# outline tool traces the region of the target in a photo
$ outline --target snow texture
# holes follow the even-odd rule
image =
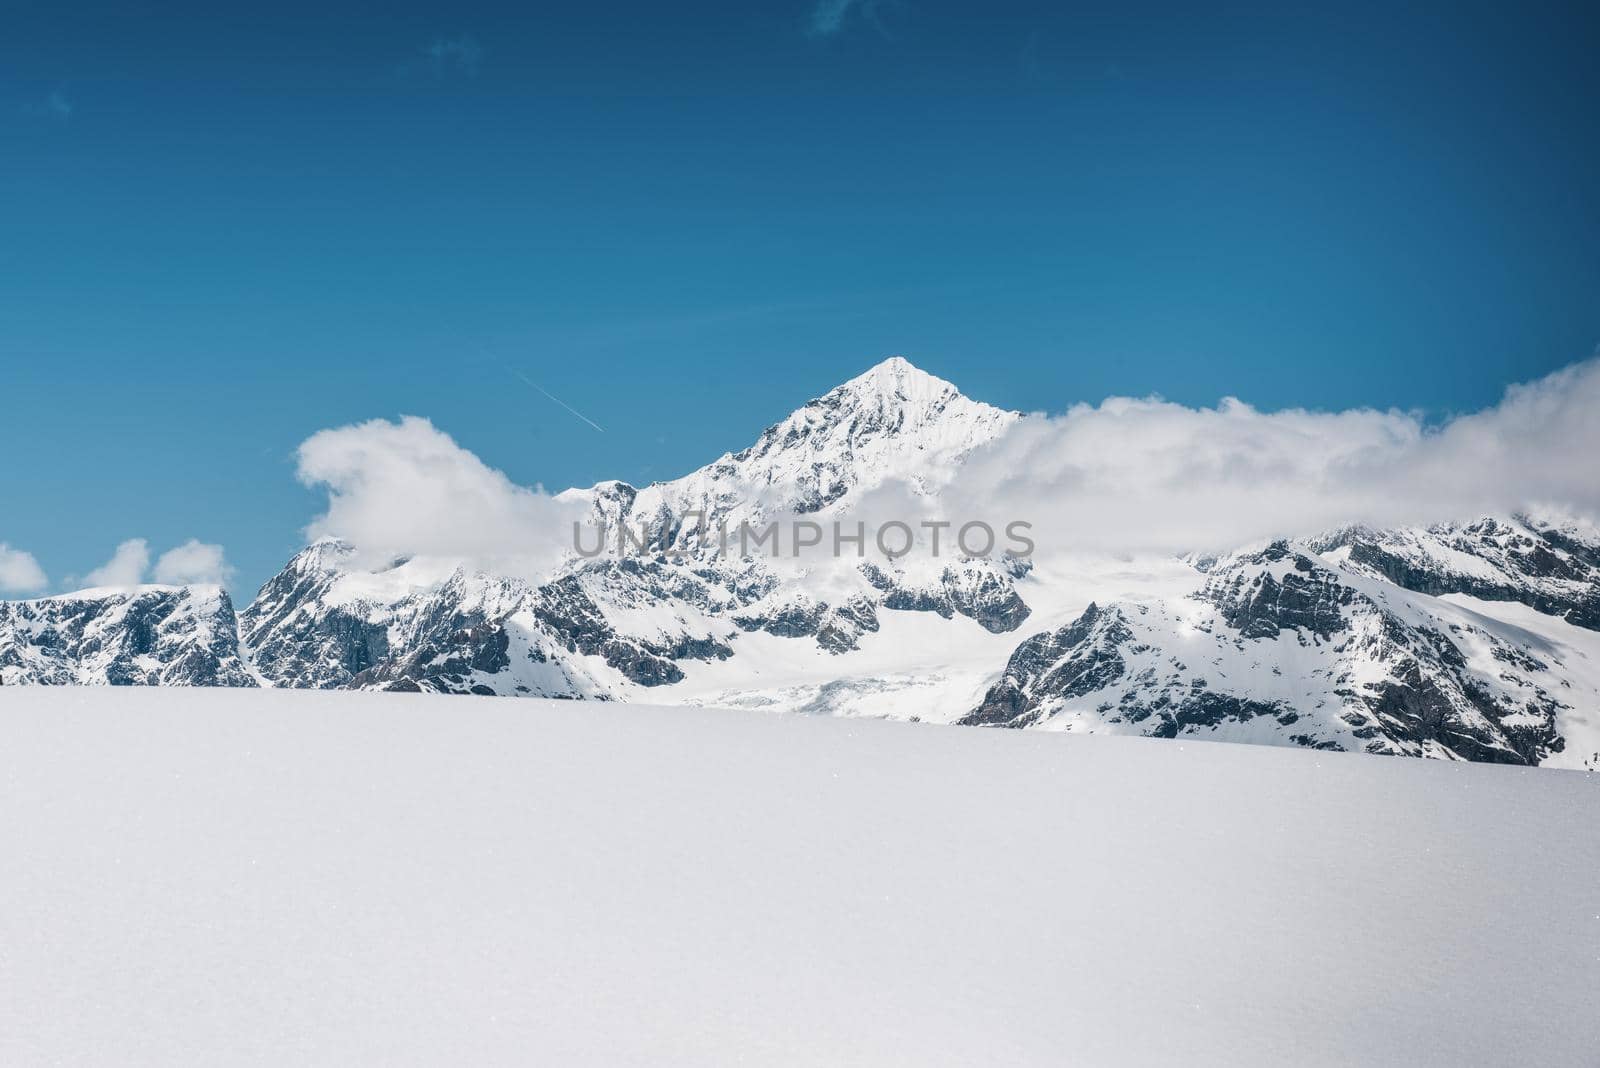
[[[1600,782],[1595,775],[1242,746],[959,729],[701,709],[361,693],[17,687],[1,695],[0,1062],[8,1064],[1125,1064],[1494,1063],[1593,1064],[1600,1045],[1600,835]]]

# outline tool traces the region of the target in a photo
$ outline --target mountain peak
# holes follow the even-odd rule
[[[289,568],[304,571],[340,571],[345,569],[356,552],[356,547],[341,537],[323,534],[302,550],[290,561]]]
[[[901,401],[915,401],[962,396],[953,384],[918,368],[901,355],[891,356],[831,390],[824,399],[839,395],[868,396]]]
[[[967,398],[954,385],[920,369],[901,356],[892,356],[808,403],[765,430],[755,444],[670,484],[663,484],[657,492],[680,501],[713,502],[706,514],[722,514],[736,501],[759,512],[782,507],[809,513],[833,503],[856,486],[878,485],[892,478],[926,486],[942,481],[967,452],[1003,433],[1019,415]]]
[[[789,449],[799,440],[824,441],[829,451],[853,452],[877,438],[882,448],[960,453],[1000,432],[1016,415],[968,398],[954,384],[918,368],[902,356],[889,357],[809,403],[766,431],[762,440],[745,453],[758,455],[775,447]]]
[[[1021,415],[967,398],[955,385],[915,366],[903,356],[892,355],[810,401],[765,429],[754,443],[679,478],[638,489],[621,483],[603,483],[571,495],[589,499],[599,520],[615,524],[633,516],[669,540],[679,535],[678,520],[691,513],[707,517],[708,525],[725,522],[729,528],[781,512],[814,513],[835,503],[853,490],[900,480],[926,493],[947,480],[966,453],[1004,433]]]
[[[850,383],[890,379],[899,380],[910,376],[933,377],[913,364],[903,356],[892,355],[884,359],[850,381]]]

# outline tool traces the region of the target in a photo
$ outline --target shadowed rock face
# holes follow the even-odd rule
[[[569,652],[600,657],[630,680],[649,686],[681,681],[682,670],[657,652],[638,643],[622,640],[586,592],[576,577],[569,576],[541,588],[533,609],[534,617],[564,644]]]
[[[863,634],[877,631],[880,625],[874,604],[865,598],[856,598],[836,606],[802,597],[765,606],[755,606],[764,610],[734,615],[733,622],[744,632],[760,631],[784,638],[812,638],[827,652],[839,654],[854,650]]]
[[[329,540],[309,547],[295,556],[285,568],[264,585],[240,618],[241,634],[259,671],[276,685],[324,689],[349,687],[357,676],[372,669],[390,656],[388,620],[373,617],[363,608],[328,602],[328,595],[352,551],[345,543]]]
[[[508,633],[503,623],[484,623],[467,625],[447,634],[426,640],[404,656],[387,659],[363,671],[352,679],[350,688],[455,693],[483,693],[483,685],[474,681],[476,673],[491,674],[502,671],[510,665]]]
[[[1017,561],[964,560],[943,568],[936,582],[920,581],[904,574],[867,563],[860,565],[861,573],[873,587],[882,593],[882,607],[893,610],[934,612],[947,620],[958,614],[972,619],[992,633],[1006,633],[1017,629],[1029,616],[1030,610],[1015,588],[1014,579],[1026,573],[1026,566]]]
[[[1140,647],[1134,625],[1120,609],[1103,609],[1092,603],[1076,621],[1054,633],[1037,635],[1023,643],[1012,656],[1002,680],[990,689],[981,705],[960,721],[965,725],[1019,727],[1034,726],[1048,716],[1048,702],[1088,697],[1114,686],[1128,676],[1131,669],[1123,651]],[[1140,733],[1169,739],[1194,728],[1213,727],[1225,721],[1245,722],[1258,716],[1285,717],[1284,726],[1298,719],[1290,708],[1276,703],[1237,697],[1208,690],[1204,679],[1192,679],[1187,692],[1151,694],[1146,700],[1126,693],[1116,709],[1122,722],[1144,725]]]
[[[685,571],[630,560],[597,563],[538,587],[458,570],[448,580],[385,600],[352,600],[337,591],[348,548],[325,544],[298,556],[282,574],[267,584],[247,614],[245,629],[263,673],[277,685],[296,687],[402,688],[454,693],[536,693],[542,696],[601,696],[574,676],[558,671],[536,688],[511,671],[514,658],[543,663],[553,656],[596,657],[631,681],[646,686],[671,684],[684,676],[675,661],[728,656],[732,651],[708,635],[682,634],[668,640],[639,639],[619,633],[594,601],[593,589],[611,590],[632,603],[690,602],[708,604],[711,596],[704,582]]]
[[[1522,517],[1487,518],[1465,525],[1443,524],[1423,529],[1384,531],[1353,528],[1306,543],[1315,551],[1346,550],[1352,566],[1410,590],[1435,596],[1456,593],[1493,601],[1515,601],[1590,630],[1600,630],[1600,534],[1576,527],[1567,528]]]
[[[882,610],[929,611],[948,619],[964,615],[995,634],[1015,629],[1030,613],[1014,585],[1025,564],[979,560],[954,563],[921,583],[863,564],[860,591],[834,601],[814,599],[795,586],[784,586],[764,561],[657,557],[579,561],[550,581],[535,587],[460,571],[445,583],[381,601],[354,599],[338,590],[348,549],[328,543],[305,552],[268,584],[245,615],[245,635],[263,675],[282,687],[393,687],[405,682],[444,692],[473,692],[473,687],[546,696],[606,696],[606,688],[577,682],[581,669],[557,676],[534,688],[516,678],[519,654],[496,668],[461,668],[481,659],[473,643],[489,640],[500,626],[521,637],[531,656],[572,664],[594,657],[629,683],[649,688],[681,682],[691,661],[723,660],[736,655],[738,633],[759,632],[813,643],[831,654],[855,651],[862,637],[879,630]],[[674,617],[682,622],[663,631],[631,633],[613,621],[619,617]]]
[[[1313,747],[1533,765],[1565,747],[1555,723],[1564,705],[1549,689],[1548,666],[1527,649],[1448,617],[1428,618],[1415,602],[1387,607],[1321,561],[1279,542],[1262,551],[1219,561],[1187,610],[1148,604],[1093,605],[1067,627],[1029,637],[1014,650],[1004,673],[962,723],[1006,727],[1052,726],[1166,737],[1189,735],[1272,740]],[[1473,665],[1458,642],[1486,646],[1496,666]]]
[[[1275,638],[1285,628],[1304,631],[1325,639],[1346,627],[1343,611],[1356,596],[1330,572],[1313,564],[1308,557],[1291,553],[1286,542],[1277,542],[1251,560],[1260,566],[1252,569],[1236,568],[1210,576],[1199,596],[1217,605],[1224,621],[1247,638]],[[1266,565],[1288,563],[1288,567],[1274,568]]]
[[[257,684],[240,654],[237,621],[229,596],[216,587],[140,587],[127,590],[108,590],[30,601],[0,602],[0,684],[84,684],[200,686],[253,686]]]
[[[1010,657],[1002,679],[989,690],[980,706],[960,721],[969,725],[1027,727],[1044,717],[1045,698],[1076,698],[1106,687],[1121,679],[1128,668],[1118,650],[1133,638],[1127,621],[1120,611],[1104,611],[1092,602],[1079,618],[1057,632],[1036,634],[1023,642]]]

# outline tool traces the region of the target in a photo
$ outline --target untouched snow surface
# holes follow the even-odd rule
[[[1202,743],[1001,731],[711,710],[386,694],[261,691],[9,688],[0,691],[0,1063],[1060,1064],[1065,1063],[1595,1063],[1600,1047],[1600,782],[1594,775]]]

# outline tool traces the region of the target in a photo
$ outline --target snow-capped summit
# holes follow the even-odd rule
[[[1020,415],[966,397],[953,384],[919,369],[902,357],[894,355],[811,401],[763,431],[755,443],[676,480],[656,483],[630,494],[622,483],[606,483],[587,491],[609,523],[623,519],[647,529],[656,544],[683,548],[694,539],[684,520],[692,513],[703,513],[709,526],[755,523],[778,514],[809,514],[825,511],[852,493],[900,480],[920,492],[931,492],[949,478],[967,452],[1000,436]]]
[[[937,480],[968,451],[995,438],[1019,415],[967,398],[952,384],[917,368],[902,357],[895,355],[812,401],[764,432],[754,445],[730,458],[747,480],[758,485],[792,485],[811,490],[797,510],[814,511],[831,503],[853,487],[897,476],[923,481]]]
[[[951,383],[917,367],[904,357],[896,355],[888,358],[832,389],[795,412],[779,426],[786,426],[811,413],[838,410],[877,412],[889,419],[908,417],[913,420],[928,421],[954,403],[958,414],[993,413],[1000,409],[968,399]]]

